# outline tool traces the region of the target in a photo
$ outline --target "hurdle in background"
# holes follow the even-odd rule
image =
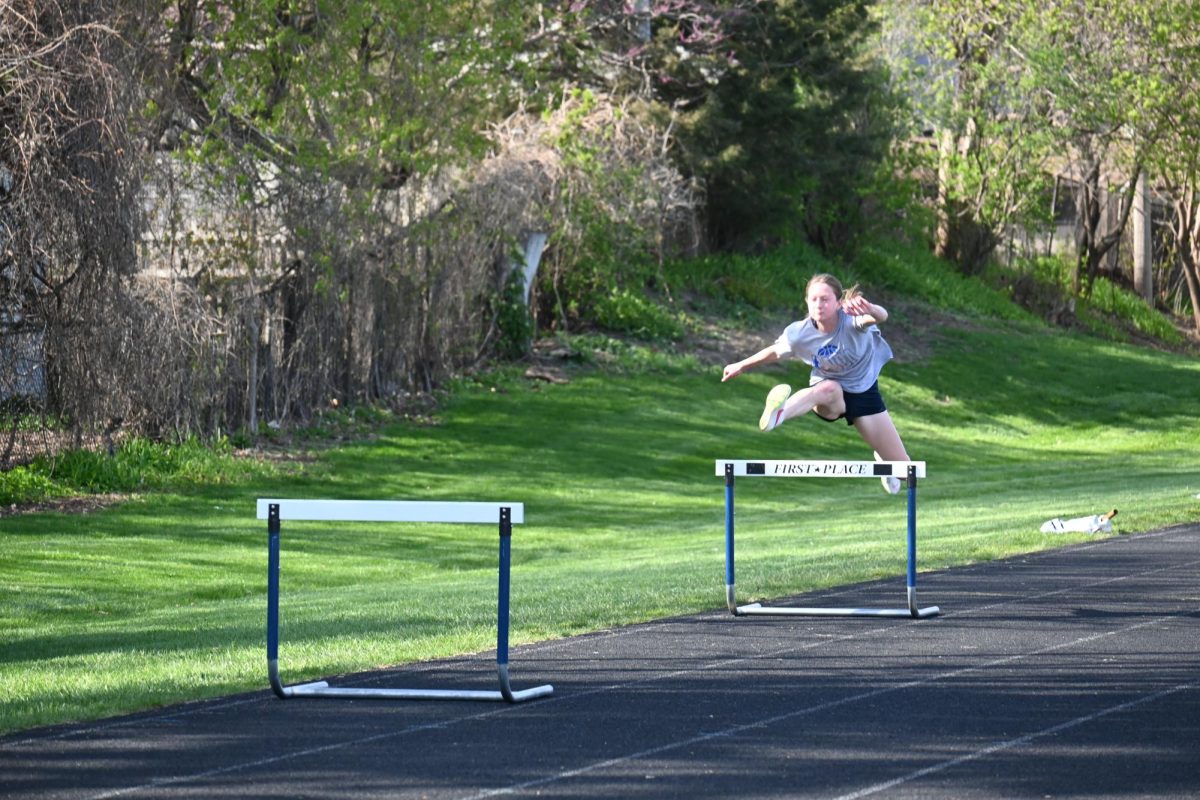
[[[519,691],[511,690],[508,672],[509,582],[512,523],[523,523],[523,503],[317,500],[258,499],[257,518],[268,520],[268,581],[267,648],[269,678],[273,690],[278,697],[328,697],[418,699],[504,700],[512,703],[549,695],[554,691],[550,684]],[[322,681],[284,687],[280,679],[278,665],[278,640],[280,549],[280,523],[282,519],[314,521],[479,523],[498,523],[500,540],[496,659],[500,684],[500,691],[369,688],[335,688]]]
[[[925,462],[825,461],[778,461],[716,460],[716,475],[725,477],[726,571],[727,606],[734,615],[777,615],[864,616],[925,618],[939,614],[940,610],[936,605],[922,609],[916,605],[916,498],[917,478],[925,478]],[[907,609],[764,607],[757,603],[739,607],[736,601],[734,567],[734,477],[810,477],[833,478],[871,478],[894,477],[907,479]]]

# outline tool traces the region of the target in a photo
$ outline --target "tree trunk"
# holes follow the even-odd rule
[[[1200,241],[1195,238],[1200,232],[1195,232],[1188,250],[1188,256],[1184,258],[1182,267],[1188,289],[1193,315],[1194,326],[1196,333],[1200,336],[1200,270],[1197,265],[1200,264]]]
[[[256,313],[257,309],[253,309],[248,314],[249,340],[249,360],[247,394],[248,408],[246,423],[247,432],[251,436],[257,436],[258,428],[258,394],[259,390],[258,377],[258,360],[260,345],[260,330]]]
[[[1191,303],[1195,331],[1200,335],[1200,268],[1200,208],[1197,204],[1196,192],[1194,188],[1189,188],[1181,194],[1176,203],[1175,233],[1179,251],[1181,264]]]
[[[1153,303],[1153,253],[1152,236],[1153,208],[1146,174],[1143,171],[1136,181],[1136,191],[1133,204],[1133,239],[1134,287],[1147,303]]]
[[[1133,176],[1120,197],[1119,221],[1101,236],[1100,227],[1105,204],[1100,189],[1101,162],[1097,159],[1090,166],[1078,194],[1079,222],[1077,229],[1077,259],[1072,279],[1072,291],[1077,297],[1083,288],[1081,283],[1084,273],[1087,278],[1086,294],[1090,294],[1101,263],[1106,255],[1120,240],[1133,207],[1133,198],[1142,169],[1141,163],[1135,164]]]
[[[1090,263],[1100,216],[1099,182],[1100,172],[1100,164],[1098,159],[1094,159],[1089,163],[1076,192],[1076,248],[1077,256],[1071,275],[1071,296],[1080,296],[1082,288],[1082,277],[1086,272]]]
[[[952,215],[950,207],[951,197],[949,183],[952,172],[951,164],[955,150],[955,136],[950,130],[942,130],[939,140],[936,213],[937,217],[934,246],[934,252],[937,257],[948,260],[952,260],[951,245],[951,224]]]

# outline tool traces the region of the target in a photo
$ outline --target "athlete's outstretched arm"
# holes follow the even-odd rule
[[[779,356],[772,345],[741,361],[729,364],[724,367],[722,381],[726,381],[739,375],[745,371],[778,360]]]

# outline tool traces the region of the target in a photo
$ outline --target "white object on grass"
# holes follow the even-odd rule
[[[1111,520],[1118,513],[1116,508],[1105,514],[1080,517],[1064,520],[1060,518],[1051,519],[1043,524],[1040,530],[1044,533],[1058,533],[1079,532],[1092,534],[1100,532],[1112,532],[1112,526]]]

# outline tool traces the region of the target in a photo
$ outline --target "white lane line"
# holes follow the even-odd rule
[[[1197,683],[1179,685],[1143,696],[1016,738],[996,743],[968,754],[920,769],[895,779],[873,785],[852,793],[839,796],[833,800],[856,800],[888,790],[938,772],[1009,749],[1027,744],[1037,739],[1056,734],[1101,718],[1110,714],[1127,710],[1184,691],[1196,689]]]

